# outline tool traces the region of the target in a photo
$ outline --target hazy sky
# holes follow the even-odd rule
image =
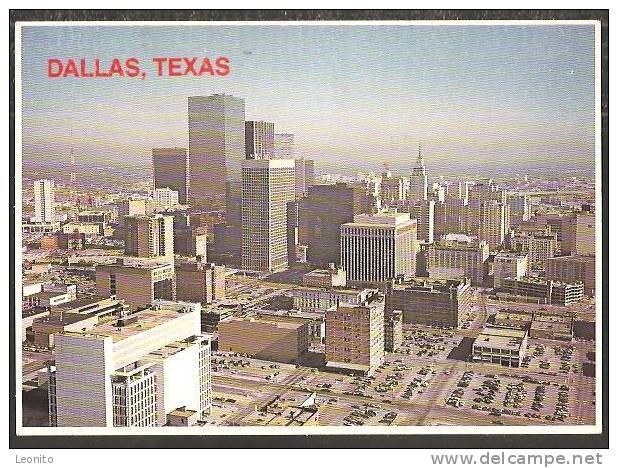
[[[594,29],[592,25],[562,26],[380,26],[285,25],[279,26],[142,26],[24,27],[22,38],[23,135],[25,159],[67,155],[72,127],[76,157],[136,162],[149,161],[152,146],[187,146],[186,97],[224,92],[246,99],[246,119],[274,121],[276,131],[296,134],[298,153],[329,164],[379,169],[385,160],[395,169],[409,170],[416,156],[418,141],[422,142],[428,170],[481,164],[490,166],[583,167],[594,165]],[[49,79],[46,72],[48,58],[83,58],[91,60],[97,57],[107,64],[113,58],[138,57],[147,79]],[[155,77],[152,57],[215,57],[219,54],[231,57],[231,73],[226,77]]]

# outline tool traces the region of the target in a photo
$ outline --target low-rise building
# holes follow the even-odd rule
[[[23,306],[26,308],[34,308],[43,309],[47,308],[75,300],[77,297],[77,285],[68,285],[48,283],[43,284],[41,284],[41,290],[32,294],[24,295],[23,300]]]
[[[398,278],[389,285],[386,295],[386,310],[390,312],[396,310],[402,310],[404,323],[458,327],[462,315],[469,310],[472,297],[472,292],[469,279],[451,280],[439,280],[423,278],[414,278],[406,280]]]
[[[556,340],[571,341],[573,337],[574,321],[574,317],[570,315],[545,313],[546,312],[536,312],[530,328],[530,338],[542,338]]]
[[[566,306],[579,301],[584,297],[584,286],[582,282],[570,283],[563,283],[536,277],[524,277],[522,278],[506,278],[502,281],[502,285],[500,291],[509,295],[521,297],[527,300],[533,299],[539,303],[543,303]]]
[[[507,310],[502,310],[495,313],[493,325],[496,327],[501,327],[528,330],[532,322],[535,313],[530,312]]]
[[[341,304],[348,304],[355,305],[360,304],[378,293],[378,289],[356,289],[334,288],[320,288],[300,287],[293,290],[294,308],[303,312],[318,313],[322,313],[334,306]]]
[[[474,341],[472,347],[472,353],[471,357],[473,361],[498,364],[509,367],[520,367],[525,356],[525,352],[527,345],[527,330],[492,327],[486,326]]]
[[[175,300],[176,296],[176,276],[173,262],[154,259],[125,258],[119,258],[115,264],[96,265],[96,290],[98,295],[108,297],[112,295],[124,300],[134,309],[141,307],[148,306],[158,299]]]
[[[269,318],[257,316],[243,317],[232,317],[219,323],[218,329],[219,335],[219,350],[246,354],[261,359],[290,363],[297,362],[308,350],[309,343],[308,323],[304,321],[300,322],[292,322],[275,317]]]
[[[346,272],[342,268],[338,268],[333,264],[331,263],[328,269],[315,269],[304,275],[302,281],[304,286],[311,287],[325,288],[346,287]]]

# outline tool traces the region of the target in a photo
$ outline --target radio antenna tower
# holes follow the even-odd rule
[[[73,137],[73,130],[71,127],[70,136],[70,164],[71,166],[70,171],[71,169],[70,176],[70,184],[74,187],[76,183],[76,167],[74,150]]]

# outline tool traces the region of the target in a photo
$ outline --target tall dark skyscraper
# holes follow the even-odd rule
[[[217,94],[209,96],[193,96],[188,98],[189,156],[189,202],[193,208],[202,209],[220,208],[225,206],[226,195],[234,196],[236,192],[241,193],[241,165],[245,157],[245,99],[223,94]]]
[[[189,178],[187,152],[186,148],[154,148],[152,152],[153,175],[154,181],[154,188],[169,188],[178,192],[179,203],[183,204],[187,204],[188,196],[188,180]]]
[[[354,215],[364,213],[371,213],[373,208],[374,200],[363,187],[350,186],[344,183],[338,183],[334,185],[316,185],[309,187],[307,197],[302,202],[301,222],[306,233],[308,243],[307,262],[326,267],[330,263],[341,264],[340,240],[340,225],[354,221]]]
[[[274,123],[261,121],[247,121],[245,124],[245,151],[246,159],[270,159],[274,158]]]

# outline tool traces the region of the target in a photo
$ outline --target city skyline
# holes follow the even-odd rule
[[[43,158],[68,158],[72,130],[76,157],[118,164],[121,160],[138,164],[148,160],[153,147],[187,146],[186,98],[223,92],[245,99],[247,120],[274,121],[275,131],[295,134],[298,155],[315,159],[319,166],[327,168],[333,159],[341,166],[377,167],[387,160],[394,169],[411,171],[419,140],[429,169],[467,165],[544,169],[592,169],[594,158],[594,56],[586,52],[594,47],[593,25],[511,26],[359,26],[299,25],[282,27],[258,26],[184,27],[63,27],[60,35],[57,27],[23,27],[23,105],[24,162]],[[213,56],[229,55],[232,71],[228,77],[189,77],[178,79],[152,76],[146,79],[51,79],[46,76],[47,57],[139,57],[146,68],[152,56]]]

